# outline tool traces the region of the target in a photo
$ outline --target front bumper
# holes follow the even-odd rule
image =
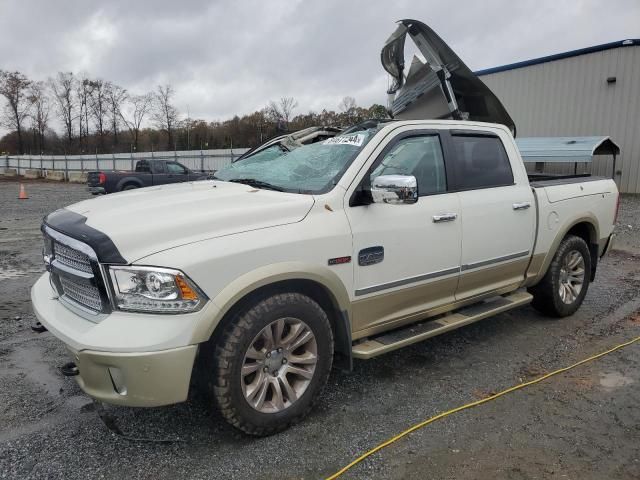
[[[79,370],[79,374],[75,377],[80,387],[93,398],[109,403],[130,406],[159,406],[181,402],[187,399],[193,366],[198,347],[197,343],[191,343],[193,326],[197,320],[189,315],[180,316],[144,315],[114,313],[98,323],[91,322],[71,311],[59,301],[48,280],[48,273],[44,273],[31,290],[32,306],[37,319],[55,336],[66,344]]]
[[[187,399],[193,364],[198,346],[192,346],[156,352],[132,353],[115,353],[84,350],[79,352],[70,351],[80,372],[75,378],[82,390],[95,399],[108,403],[127,406],[148,407],[167,405],[181,402]]]

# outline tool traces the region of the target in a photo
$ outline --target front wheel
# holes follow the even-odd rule
[[[214,401],[224,418],[235,427],[249,434],[263,436],[278,432],[299,421],[309,412],[325,385],[331,368],[333,356],[333,334],[327,315],[313,299],[298,293],[276,294],[258,302],[231,321],[224,330],[214,345],[204,346],[204,374]]]
[[[591,257],[587,244],[582,238],[572,235],[568,235],[561,242],[547,272],[540,283],[529,289],[533,297],[532,306],[544,314],[557,317],[564,317],[574,314],[582,303],[587,292],[590,280],[591,264]]]

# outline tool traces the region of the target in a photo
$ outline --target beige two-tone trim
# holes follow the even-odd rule
[[[447,278],[442,278],[396,290],[388,291],[354,301],[352,307],[352,328],[354,332],[366,329],[370,330],[390,323],[400,319],[405,319],[410,321],[412,317],[430,309],[454,301],[453,295],[458,281],[457,269]]]
[[[412,284],[445,276],[459,273],[460,267],[451,268],[433,272],[385,283],[359,289],[355,290],[355,297],[360,296],[381,291],[388,290],[401,286]]]
[[[362,338],[372,336],[390,330],[414,323],[464,307],[494,296],[507,294],[518,289],[519,284],[511,284],[499,289],[485,292],[479,295],[461,300],[452,300],[444,303],[440,302],[436,303],[433,307],[418,311],[406,312],[404,316],[397,316],[392,318],[388,315],[388,320],[378,322],[375,324],[369,324],[364,321],[364,327],[356,330],[351,334],[354,341]],[[354,319],[357,316],[368,318],[367,315],[376,313],[379,306],[376,301],[379,297],[373,297],[354,302]],[[401,302],[405,298],[404,294],[409,292],[400,291],[394,293],[393,303]],[[432,283],[421,287],[429,287],[444,288],[442,285],[436,286]],[[422,289],[422,293],[428,293],[430,289]],[[359,325],[363,325],[362,320]]]
[[[357,339],[395,328],[474,303],[489,296],[507,293],[517,289],[522,283],[525,270],[529,262],[529,251],[524,251],[504,256],[472,263],[453,268],[365,288],[355,292],[383,292],[354,301],[352,310],[353,316],[353,338]],[[428,279],[432,281],[416,285],[411,284]],[[404,285],[410,286],[397,290],[391,290]]]
[[[469,270],[473,270],[484,267],[492,265],[499,263],[506,262],[513,260],[520,259],[523,257],[528,257],[530,252],[528,251],[524,251],[511,254],[490,259],[467,264],[463,264],[460,268],[461,272]]]
[[[456,300],[462,300],[482,294],[487,291],[491,291],[504,288],[512,285],[517,286],[521,284],[524,278],[524,274],[530,261],[529,252],[522,252],[514,255],[502,257],[489,263],[485,262],[478,262],[471,265],[483,265],[480,267],[468,267],[462,270],[460,276],[456,293]]]

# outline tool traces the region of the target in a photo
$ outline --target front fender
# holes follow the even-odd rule
[[[262,287],[279,282],[289,280],[309,280],[315,282],[325,288],[332,297],[340,311],[344,312],[351,319],[351,304],[346,287],[336,273],[327,268],[320,265],[301,262],[282,262],[261,267],[240,276],[228,284],[211,300],[215,307],[215,315],[195,333],[195,342],[203,342],[209,339],[220,322],[233,306],[249,294]]]

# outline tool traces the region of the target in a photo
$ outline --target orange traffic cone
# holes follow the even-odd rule
[[[23,199],[28,199],[29,197],[27,195],[23,184],[21,182],[20,187],[19,195],[18,199],[22,200]]]

